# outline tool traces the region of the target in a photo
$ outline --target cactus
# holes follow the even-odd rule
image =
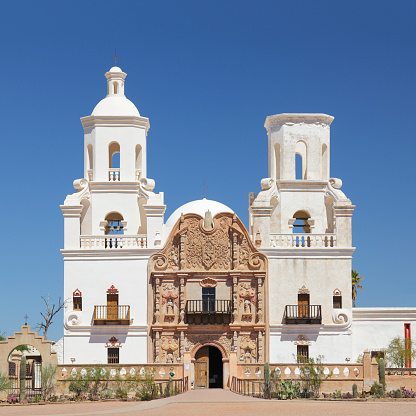
[[[269,364],[267,361],[264,365],[264,398],[269,399],[270,399],[271,394],[270,389],[270,371]]]
[[[24,355],[23,354],[21,358],[20,369],[20,387],[19,402],[21,402],[25,400],[25,392],[26,372],[26,356]]]
[[[383,358],[380,358],[378,365],[379,378],[379,382],[383,387],[384,390],[385,388],[385,363]]]
[[[358,396],[357,385],[355,384],[353,384],[352,388],[353,394],[353,398],[357,398]]]

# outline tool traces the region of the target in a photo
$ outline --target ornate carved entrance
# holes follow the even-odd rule
[[[185,351],[192,351],[198,343],[214,343],[223,350],[223,358],[227,360],[231,349],[237,352],[240,362],[251,363],[263,363],[267,350],[264,340],[267,328],[264,322],[265,296],[264,289],[267,266],[267,258],[255,248],[244,226],[234,213],[218,213],[208,225],[202,217],[196,214],[183,214],[173,228],[165,247],[150,258],[150,269],[149,314],[152,338],[149,350],[153,352],[148,361],[164,363],[174,363],[183,362]],[[200,387],[216,384],[209,380],[209,365],[210,357],[209,348],[198,353],[203,355],[195,357],[195,373],[194,385]],[[208,381],[204,378],[207,372]],[[208,357],[205,364],[204,356]]]

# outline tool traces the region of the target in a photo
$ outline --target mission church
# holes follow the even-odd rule
[[[412,308],[352,308],[351,265],[354,249],[352,242],[352,218],[355,207],[342,191],[342,180],[330,177],[330,126],[334,117],[324,114],[281,114],[268,116],[265,122],[268,138],[269,177],[261,180],[259,193],[250,193],[248,230],[232,209],[219,202],[205,199],[190,202],[180,207],[165,221],[164,215],[166,208],[163,192],[154,193],[155,180],[147,177],[147,137],[150,122],[125,95],[126,74],[117,65],[106,72],[107,96],[97,104],[91,115],[81,118],[84,131],[84,175],[74,182],[75,193],[67,196],[61,208],[64,216],[64,298],[70,300],[65,304],[62,364],[91,364],[184,363],[191,366],[194,387],[226,387],[231,365],[230,352],[236,353],[238,363],[292,363],[300,356],[307,357],[325,356],[325,362],[336,363],[354,360],[367,349],[376,351],[386,347],[392,337],[403,334],[403,326],[416,320],[416,310]],[[302,178],[296,179],[296,163],[301,163]],[[186,355],[190,357],[190,364],[183,361]]]

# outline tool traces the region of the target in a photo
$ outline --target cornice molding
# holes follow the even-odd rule
[[[416,308],[412,307],[370,307],[366,308],[353,308],[352,310],[353,322],[374,321],[416,321]]]
[[[354,247],[349,248],[329,247],[318,248],[314,247],[296,248],[283,248],[278,247],[274,248],[261,248],[260,251],[266,255],[268,259],[281,259],[283,258],[288,259],[303,258],[330,259],[334,258],[343,259],[351,259],[352,255],[356,248]]]
[[[334,117],[326,114],[320,113],[283,113],[281,114],[271,115],[266,118],[264,126],[269,133],[272,130],[277,130],[283,125],[292,126],[301,124],[305,125],[325,127],[329,127],[334,119]]]
[[[148,248],[142,248],[138,249],[100,249],[96,250],[88,249],[70,250],[62,249],[60,250],[64,258],[64,261],[95,260],[139,260],[148,259],[152,254],[156,253],[160,249],[156,248],[154,249]]]
[[[96,127],[133,127],[142,129],[146,129],[146,135],[150,127],[149,119],[145,117],[133,116],[87,116],[81,118],[81,122],[86,133]]]

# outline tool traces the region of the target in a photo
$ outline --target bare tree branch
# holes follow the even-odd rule
[[[43,322],[38,323],[36,328],[38,331],[43,330],[43,334],[46,338],[47,332],[50,326],[53,322],[52,320],[57,313],[65,306],[66,301],[62,301],[60,296],[57,304],[54,303],[52,298],[50,298],[49,293],[45,296],[41,296],[45,304],[46,310],[44,313],[40,312],[43,319]]]

